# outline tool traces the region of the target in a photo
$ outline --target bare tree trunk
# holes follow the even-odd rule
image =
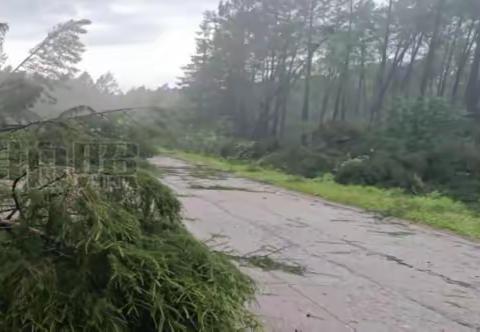
[[[321,106],[319,126],[321,127],[325,120],[325,119],[330,101],[331,93],[333,85],[333,82],[335,74],[333,69],[331,69],[330,68],[325,81],[326,85]]]
[[[440,79],[438,91],[438,96],[442,97],[445,95],[445,91],[447,86],[448,78],[451,73],[451,67],[458,39],[460,36],[463,23],[463,16],[458,21],[453,41],[449,46],[447,53],[446,51],[447,56],[445,66],[444,66],[442,75]]]
[[[464,46],[460,57],[457,63],[457,68],[451,96],[451,103],[454,104],[457,102],[458,97],[458,93],[461,81],[471,52],[476,39],[475,22],[473,21],[469,28],[469,33],[468,31],[467,39]]]
[[[480,21],[477,28],[476,47],[472,64],[471,72],[467,88],[466,97],[466,101],[467,111],[471,114],[476,116],[476,117],[480,116]]]
[[[382,87],[387,63],[387,57],[388,47],[390,40],[391,29],[392,19],[393,4],[393,0],[389,0],[389,4],[387,13],[386,22],[386,27],[383,41],[381,61],[379,69],[377,76],[377,87]]]
[[[350,0],[350,13],[348,33],[348,42],[344,64],[339,82],[337,93],[335,101],[333,120],[336,121],[340,115],[342,121],[345,120],[345,109],[342,105],[342,99],[344,96],[344,92],[348,79],[352,48],[353,48],[352,35],[353,19],[354,1]]]
[[[285,89],[285,93],[282,99],[283,99],[281,105],[280,114],[279,135],[280,138],[283,138],[285,134],[286,127],[286,123],[288,107],[288,98],[290,91],[289,83],[286,84],[288,84]]]
[[[308,22],[307,49],[306,75],[305,80],[305,85],[303,105],[302,112],[302,134],[301,141],[304,146],[308,145],[308,125],[310,114],[310,92],[311,78],[313,57],[315,49],[313,43],[313,28],[314,14],[316,6],[316,0],[310,0],[310,4]]]
[[[287,118],[288,106],[289,99],[291,88],[300,75],[301,74],[296,72],[295,61],[297,60],[298,50],[298,46],[294,48],[294,52],[290,57],[288,64],[286,73],[286,77],[284,85],[284,94],[280,109],[279,138],[283,138],[285,134]]]
[[[342,95],[341,110],[341,121],[344,122],[346,121],[346,117],[347,103],[347,98],[345,94]]]
[[[439,35],[442,18],[442,12],[446,0],[438,0],[438,5],[437,3],[435,22],[433,34],[430,43],[428,53],[425,60],[425,70],[422,79],[420,87],[420,94],[423,98],[426,95],[428,87],[431,81],[432,75],[435,59],[435,55],[438,47],[439,41]]]
[[[360,74],[357,88],[357,92],[355,110],[355,114],[357,117],[361,113],[363,100],[362,99],[364,89],[365,91],[366,71],[365,65],[366,49],[364,42],[361,47]]]
[[[392,80],[396,73],[398,69],[399,64],[403,62],[404,57],[410,46],[407,41],[406,44],[402,49],[400,43],[398,46],[396,54],[397,54],[395,59],[382,87],[380,89],[372,108],[371,114],[370,125],[372,125],[380,120],[379,114],[382,107],[387,92],[390,86]]]
[[[432,82],[434,83],[432,84],[436,83],[436,96],[440,96],[441,85],[442,85],[445,68],[446,68],[451,48],[452,43],[450,42],[452,31],[452,27],[450,26],[449,25],[445,35],[447,40],[444,46],[444,48],[442,54],[440,65],[437,69],[438,72],[431,76],[436,77],[436,82]],[[432,81],[435,81],[435,79],[432,79]],[[433,93],[433,88],[432,91]]]
[[[405,95],[409,95],[409,87],[410,81],[412,76],[415,63],[419,51],[423,42],[424,36],[422,32],[416,40],[416,41],[413,45],[413,47],[411,55],[409,64],[407,70],[407,72],[404,78],[402,85],[403,90]]]
[[[377,77],[376,90],[378,91],[375,95],[374,100],[371,107],[370,122],[374,122],[372,120],[378,116],[379,110],[383,101],[383,97],[379,96],[381,95],[381,91],[384,85],[384,81],[385,73],[387,62],[388,46],[390,41],[391,30],[392,18],[393,4],[393,0],[389,0],[389,2],[386,20],[386,26],[385,31],[382,48],[382,52],[381,61],[378,72]],[[378,100],[381,98],[382,101]]]
[[[328,107],[330,100],[331,90],[330,88],[325,92],[322,103],[322,107],[320,115],[320,125],[322,125],[324,123],[326,114],[327,114]]]

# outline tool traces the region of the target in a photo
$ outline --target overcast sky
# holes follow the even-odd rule
[[[211,10],[216,8],[218,0],[0,0],[0,22],[9,22],[10,30],[6,39],[5,49],[9,57],[9,62],[13,64],[24,58],[29,49],[44,37],[51,26],[72,18],[88,18],[94,23],[88,28],[89,33],[84,39],[88,49],[80,68],[88,70],[95,78],[107,71],[113,72],[123,89],[144,85],[150,87],[156,87],[165,83],[174,84],[181,73],[181,67],[188,63],[189,59],[195,48],[195,33],[205,10]]]

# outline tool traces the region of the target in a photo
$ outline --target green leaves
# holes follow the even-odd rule
[[[171,191],[143,169],[136,176],[124,179],[120,186],[96,183],[94,178],[89,181],[79,181],[74,173],[68,171],[65,177],[52,176],[45,187],[45,170],[32,169],[28,184],[23,181],[16,187],[23,214],[17,217],[12,231],[0,237],[0,265],[0,330],[5,331],[152,331],[237,331],[241,327],[256,326],[256,322],[243,305],[253,297],[254,290],[251,280],[244,276],[226,259],[214,253],[191,237],[180,223],[180,204]],[[61,129],[53,127],[50,134],[58,136]]]
[[[78,71],[76,65],[81,61],[85,48],[79,36],[86,33],[85,26],[91,23],[87,20],[70,20],[55,27],[42,42],[32,49],[27,57],[13,69],[6,72],[0,82],[0,119],[4,122],[14,121],[19,122],[38,120],[39,116],[29,111],[40,98],[50,102],[55,100],[48,92],[52,85],[67,78],[72,78]],[[0,24],[0,67],[5,59],[2,47],[5,33],[9,27],[4,24]]]
[[[30,50],[30,55],[13,71],[23,70],[29,73],[38,75],[45,79],[60,80],[68,77],[70,78],[79,71],[75,67],[81,60],[81,56],[86,49],[80,39],[80,35],[87,33],[84,27],[92,23],[88,20],[70,20],[58,25],[49,32],[46,38],[34,48]]]

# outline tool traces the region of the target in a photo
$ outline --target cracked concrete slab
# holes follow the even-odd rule
[[[169,157],[159,157],[150,160],[164,171],[163,181],[178,193],[183,204],[187,227],[197,237],[215,248],[241,255],[274,251],[272,259],[305,267],[305,275],[290,274],[280,271],[266,271],[242,267],[258,284],[257,302],[251,306],[264,322],[267,331],[289,332],[350,331],[480,331],[480,244],[443,232],[395,220],[389,221],[357,209],[326,202],[320,199],[225,174],[215,177],[202,177],[196,166]],[[192,188],[191,183],[200,183],[199,189]],[[215,188],[229,188],[232,190],[215,190]],[[201,190],[202,186],[212,190]]]

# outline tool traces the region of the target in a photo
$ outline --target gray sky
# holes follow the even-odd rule
[[[95,78],[107,71],[113,72],[123,89],[144,85],[151,87],[156,87],[165,83],[175,83],[177,77],[181,75],[181,67],[188,63],[189,59],[195,48],[195,33],[205,10],[211,10],[216,8],[218,0],[1,0],[0,21],[9,23],[10,30],[6,39],[5,49],[9,57],[9,63],[13,64],[24,58],[30,48],[40,41],[52,26],[72,18],[87,18],[94,22],[88,29],[89,33],[84,39],[87,49],[81,68],[88,70]]]

